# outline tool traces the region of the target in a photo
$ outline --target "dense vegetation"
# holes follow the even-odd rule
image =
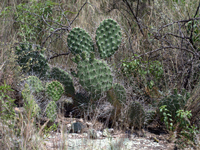
[[[170,138],[177,137],[173,141],[181,148],[189,146],[200,148],[199,134],[200,122],[200,88],[199,84],[200,76],[199,62],[200,54],[200,3],[196,0],[95,0],[47,0],[4,0],[0,4],[0,120],[0,140],[3,136],[1,144],[6,150],[15,147],[22,149],[41,149],[40,137],[59,126],[55,122],[56,118],[61,114],[66,117],[81,117],[87,120],[96,120],[102,122],[107,126],[122,130],[128,129],[133,130],[147,129],[152,124],[168,132]],[[44,117],[48,118],[47,122],[51,122],[50,127],[39,123]],[[108,102],[113,108],[106,112],[103,108]],[[23,137],[23,141],[17,142],[16,137]],[[23,106],[23,113],[17,110]]]

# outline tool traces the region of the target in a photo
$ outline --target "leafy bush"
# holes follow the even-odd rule
[[[18,29],[18,35],[21,39],[23,41],[36,42],[34,41],[40,42],[37,44],[41,44],[42,40],[45,35],[45,30],[47,30],[50,28],[44,20],[48,20],[48,24],[50,24],[51,25],[53,20],[52,15],[53,7],[58,4],[48,0],[49,1],[41,2],[34,1],[30,3],[22,3],[16,6],[16,11],[14,15],[15,22],[14,26],[17,31]]]

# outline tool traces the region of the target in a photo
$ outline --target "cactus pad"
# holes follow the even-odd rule
[[[35,91],[37,93],[42,91],[44,89],[41,81],[38,77],[34,76],[29,76],[26,80],[27,84],[28,84],[31,91],[32,92],[34,93]]]
[[[53,69],[52,67],[51,73],[52,74],[50,74],[52,78],[58,81],[63,84],[65,91],[66,95],[69,96],[73,96],[75,93],[75,91],[72,78],[68,73],[61,69],[56,67],[54,67]]]
[[[49,83],[46,88],[46,92],[49,97],[53,100],[55,101],[59,100],[64,92],[64,88],[61,83],[57,81],[52,81],[54,82]]]
[[[56,119],[57,115],[57,106],[55,102],[56,101],[53,101],[49,102],[46,108],[46,114],[47,118],[51,119],[50,120],[50,121],[54,121]]]
[[[40,107],[38,105],[35,101],[34,96],[31,94],[29,85],[26,83],[23,90],[22,91],[22,96],[25,103],[25,106],[26,110],[31,111],[31,117],[33,117],[38,116],[41,111]]]
[[[80,54],[84,51],[88,53],[93,52],[94,50],[94,46],[91,38],[89,34],[84,30],[80,28],[76,27],[77,28],[73,28],[69,34],[67,40],[68,46],[70,51],[74,54]]]
[[[33,95],[29,95],[33,98],[29,99],[29,101],[27,103],[27,107],[30,112],[31,110],[31,117],[38,117],[41,111],[40,107],[39,106],[34,99]]]
[[[120,27],[114,20],[110,19],[107,19],[102,22],[101,23],[96,32],[96,41],[100,55],[100,57],[104,59],[104,58],[112,56],[118,49],[120,44],[121,44],[121,31]]]
[[[79,79],[79,82],[85,89],[93,94],[99,94],[110,89],[112,87],[113,77],[110,67],[107,64],[107,63],[101,60],[99,60],[95,59],[91,61],[86,59],[87,60],[80,61],[82,62],[78,64],[77,69],[77,75]]]
[[[36,50],[32,48],[32,45],[28,44],[20,44],[20,46],[18,47],[16,47],[17,60],[18,64],[23,68],[21,69],[25,72],[28,72],[30,74],[34,73],[40,77],[44,77],[45,76],[47,71],[50,69],[46,59],[45,59],[44,55],[40,52],[39,47],[36,47]]]

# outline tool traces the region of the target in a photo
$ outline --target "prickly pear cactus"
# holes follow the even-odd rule
[[[30,76],[26,79],[26,83],[28,84],[31,91],[31,92],[35,93],[39,93],[40,92],[44,89],[41,81],[38,77],[34,76]]]
[[[23,90],[22,91],[22,96],[24,101],[25,107],[26,110],[31,113],[31,117],[38,117],[41,111],[41,110],[37,103],[35,102],[34,95],[31,94],[31,91],[29,85],[26,83]]]
[[[120,85],[122,84],[115,83],[111,89],[107,92],[108,99],[111,104],[118,105],[118,106],[125,103],[126,101],[126,91],[124,87],[125,86]]]
[[[131,122],[130,123],[131,125],[135,127],[140,129],[143,125],[145,120],[145,113],[144,109],[141,104],[137,102],[133,102],[130,107],[128,113],[129,111],[129,117]]]
[[[67,96],[73,96],[75,93],[75,91],[72,78],[68,73],[61,69],[56,67],[55,67],[53,68],[52,69],[50,75],[52,78],[58,81],[63,84],[65,92]]]
[[[105,61],[99,60],[98,59],[90,60],[87,59],[82,61],[78,64],[77,69],[77,75],[79,79],[79,82],[85,89],[93,94],[99,94],[110,89],[112,87],[113,77],[112,73],[110,68]]]
[[[29,100],[28,99],[31,94],[29,85],[26,83],[25,82],[24,88],[21,93],[24,100],[25,101]]]
[[[33,95],[30,96],[33,98],[29,99],[29,100],[26,104],[26,106],[28,111],[31,111],[31,117],[39,117],[40,111],[41,113],[41,108],[39,106],[36,102],[33,96]]]
[[[111,56],[118,50],[119,46],[121,43],[121,29],[119,25],[114,20],[110,19],[107,19],[102,22],[96,31],[96,41],[100,55],[101,58],[103,59]]]
[[[53,100],[55,101],[59,100],[64,92],[64,88],[62,84],[60,82],[56,81],[52,81],[52,82],[47,84],[46,91],[46,92],[48,96],[49,97]]]
[[[56,101],[50,101],[47,106],[46,108],[46,112],[45,110],[47,118],[51,119],[50,120],[50,121],[54,121],[56,119],[57,115],[57,106],[55,102]]]
[[[84,30],[80,28],[76,27],[77,28],[73,28],[69,34],[67,39],[69,50],[74,54],[82,54],[80,53],[85,52],[89,53],[94,51],[94,47],[93,42],[89,34]]]
[[[177,89],[174,89],[174,94],[168,96],[164,98],[160,101],[158,105],[159,107],[164,105],[168,106],[166,108],[171,112],[172,118],[175,118],[176,114],[176,111],[184,107],[186,103],[189,98],[189,97],[188,93],[186,93],[182,92],[186,95],[184,95],[178,94]]]
[[[20,46],[16,48],[17,61],[20,66],[21,66],[23,71],[28,73],[31,74],[35,74],[40,77],[45,77],[46,74],[49,69],[50,69],[46,59],[45,59],[44,55],[40,52],[39,47],[36,46],[35,50],[30,44],[20,44]]]

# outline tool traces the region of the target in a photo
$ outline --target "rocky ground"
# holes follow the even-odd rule
[[[118,150],[172,150],[176,149],[175,144],[171,141],[168,140],[169,135],[165,133],[161,133],[155,134],[145,130],[140,131],[136,131],[132,133],[128,131],[125,132],[112,129],[102,129],[100,125],[96,126],[91,122],[85,122],[81,119],[70,118],[62,119],[62,126],[58,132],[52,132],[49,136],[45,138],[45,142],[46,148],[48,150],[60,149],[62,148],[70,150],[82,150],[80,149],[89,150],[111,150],[109,149]]]

